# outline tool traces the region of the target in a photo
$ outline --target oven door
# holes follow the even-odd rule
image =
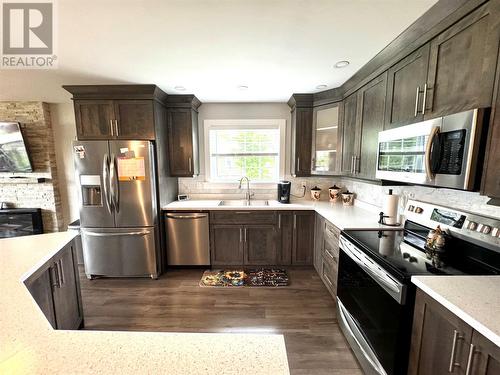
[[[337,303],[339,324],[364,370],[366,374],[406,374],[410,339],[413,302],[407,293],[406,286],[402,286],[403,293],[407,295],[399,301],[387,291],[386,287],[376,280],[376,276],[369,274],[364,265],[360,265],[360,259],[353,260],[353,251],[349,255],[342,249],[339,256],[338,292]]]

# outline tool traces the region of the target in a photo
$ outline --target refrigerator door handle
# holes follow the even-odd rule
[[[108,154],[105,154],[103,158],[102,171],[102,180],[104,196],[105,204],[111,214],[113,211],[113,207],[112,205],[110,196],[110,192],[108,188],[109,182],[109,172],[110,174],[109,165],[109,158]]]
[[[147,230],[144,230],[140,231],[120,232],[102,232],[84,231],[85,235],[96,237],[105,237],[126,236],[143,236],[151,233],[151,231]]]
[[[110,165],[110,176],[111,194],[114,210],[118,213],[120,208],[119,204],[120,200],[119,185],[117,175],[117,162],[116,157],[113,153],[111,156]]]

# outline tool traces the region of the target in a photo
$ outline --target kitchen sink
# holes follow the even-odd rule
[[[250,200],[250,204],[248,204],[247,200],[222,200],[219,204],[219,206],[268,206],[269,204],[268,200]]]

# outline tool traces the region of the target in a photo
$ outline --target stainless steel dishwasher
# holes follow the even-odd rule
[[[196,265],[210,265],[209,232],[209,213],[166,213],[167,251],[167,259],[168,265],[178,266],[179,265],[187,266]]]

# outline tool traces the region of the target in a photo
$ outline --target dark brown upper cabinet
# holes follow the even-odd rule
[[[114,136],[119,139],[155,139],[154,122],[153,100],[114,100],[115,126],[115,132]]]
[[[344,99],[343,104],[342,140],[341,157],[341,173],[344,175],[354,175],[354,159],[358,154],[356,147],[356,137],[359,133],[359,129],[357,121],[357,93],[355,93]]]
[[[311,170],[311,175],[338,175],[340,172],[340,165],[341,159],[340,155],[341,145],[341,139],[342,103],[338,102],[320,106],[314,108],[313,113],[312,151]]]
[[[427,76],[430,46],[427,44],[422,47],[396,64],[388,70],[387,93],[385,111],[385,122],[384,129],[390,129],[417,122],[423,121],[423,97]]]
[[[428,75],[424,95],[425,108],[423,117],[426,119],[454,113],[474,108],[487,107],[491,106],[496,63],[498,50],[500,22],[499,6],[497,1],[490,1],[456,23],[431,41]]]
[[[113,101],[109,100],[78,100],[74,102],[74,106],[77,135],[78,139],[109,139],[112,137],[114,125],[114,112]]]
[[[169,153],[170,172],[172,176],[181,177],[191,177],[199,174],[199,157],[198,134],[198,108],[202,103],[193,95],[172,95],[168,97],[167,106],[167,114]]]
[[[311,172],[312,139],[313,113],[313,94],[294,94],[287,103],[291,109],[291,175],[297,177],[310,176]]]
[[[500,49],[497,64],[497,70],[495,84],[494,101],[491,114],[490,119],[483,172],[481,183],[481,194],[486,195],[493,198],[500,199],[500,174],[498,171],[498,167],[500,164],[500,86]]]
[[[155,106],[163,105],[166,100],[166,94],[154,85],[81,85],[77,86],[62,86],[73,95],[77,136],[79,140],[125,139],[152,140],[156,138],[155,126],[162,126],[162,124],[155,124]]]
[[[383,130],[385,109],[385,104],[387,80],[387,71],[358,90],[357,117],[357,126],[360,133],[360,137],[356,136],[357,146],[355,147],[359,153],[355,158],[354,163],[354,176],[366,179],[375,179],[377,157],[378,139],[378,133]]]

